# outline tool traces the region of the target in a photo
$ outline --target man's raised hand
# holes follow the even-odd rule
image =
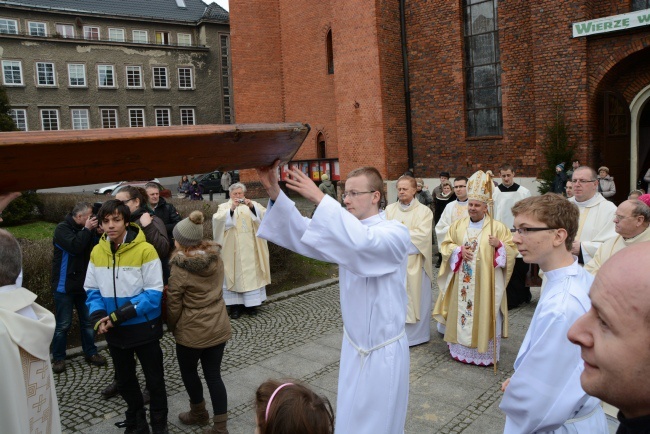
[[[279,195],[280,191],[281,191],[278,182],[277,169],[280,163],[280,160],[276,160],[271,166],[260,167],[256,169],[260,181],[267,192],[271,200],[275,201]]]
[[[288,188],[295,191],[316,205],[319,204],[325,195],[311,179],[301,171],[293,168],[289,173],[289,176],[286,181]]]

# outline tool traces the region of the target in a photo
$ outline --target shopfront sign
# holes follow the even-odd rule
[[[638,11],[581,22],[572,24],[573,30],[573,37],[580,37],[622,30],[650,25],[650,9]]]

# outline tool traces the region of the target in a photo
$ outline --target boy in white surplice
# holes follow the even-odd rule
[[[335,433],[397,434],[404,432],[409,388],[409,349],[405,330],[407,298],[405,285],[408,253],[411,242],[408,229],[397,221],[388,221],[379,209],[383,186],[382,177],[376,169],[367,167],[354,170],[347,177],[343,197],[347,210],[342,209],[338,202],[326,195],[301,171],[291,170],[287,186],[317,205],[312,220],[302,217],[292,201],[281,192],[278,182],[276,161],[275,166],[258,169],[258,174],[271,199],[266,215],[258,231],[258,236],[308,257],[339,264],[340,300],[344,327],[339,376]]]
[[[514,365],[515,371],[512,377],[503,383],[504,396],[499,408],[507,415],[504,433],[534,433],[539,432],[605,434],[609,432],[604,414],[598,399],[588,395],[581,387],[580,376],[584,368],[580,355],[580,347],[571,343],[567,337],[568,330],[577,319],[590,309],[589,289],[594,278],[578,264],[577,258],[571,254],[572,243],[578,231],[579,209],[560,195],[549,193],[545,195],[527,198],[516,203],[512,210],[514,217],[513,240],[526,263],[538,263],[546,278],[538,304]]]

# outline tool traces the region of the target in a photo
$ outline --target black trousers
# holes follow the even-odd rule
[[[136,363],[134,355],[138,357],[145,377],[146,386],[150,392],[150,408],[152,417],[157,414],[167,414],[167,397],[164,379],[163,356],[159,341],[155,341],[132,348],[124,349],[111,345],[107,345],[114,364],[118,391],[127,404],[127,419],[129,414],[133,415],[144,406],[143,398],[136,374]]]
[[[211,347],[200,349],[187,347],[176,343],[177,358],[182,379],[190,398],[190,403],[197,404],[204,400],[203,387],[198,372],[198,362],[200,359],[203,372],[212,402],[214,415],[218,415],[227,413],[227,392],[220,373],[221,364],[226,343],[224,343]]]
[[[518,306],[525,302],[529,302],[531,298],[530,288],[526,286],[526,276],[530,265],[524,262],[523,258],[516,258],[512,275],[506,289],[508,308],[510,309]]]

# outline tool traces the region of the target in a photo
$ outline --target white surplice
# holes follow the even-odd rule
[[[592,198],[583,202],[577,202],[575,197],[567,199],[578,206],[580,211],[579,229],[576,238],[580,240],[583,259],[584,264],[588,263],[594,256],[601,245],[607,240],[616,236],[615,225],[613,222],[617,207],[611,202],[604,198],[600,193],[596,193]]]
[[[521,200],[531,196],[531,191],[520,185],[516,191],[510,191],[504,192],[497,188],[494,189],[493,197],[494,205],[494,219],[503,223],[509,229],[514,227],[514,217],[511,210],[516,203]]]
[[[505,392],[499,408],[506,414],[505,434],[546,432],[565,433],[604,434],[609,433],[604,413],[597,398],[587,395],[581,387],[580,376],[584,368],[580,347],[571,343],[567,337],[567,332],[576,320],[590,309],[589,290],[594,277],[579,266],[576,260],[571,266],[545,272],[546,280],[541,292],[540,299],[514,365],[515,371]]]
[[[339,264],[340,303],[344,328],[339,375],[335,432],[342,434],[398,434],[404,431],[408,399],[409,381],[409,347],[405,332],[407,298],[406,291],[407,254],[411,244],[408,228],[396,221],[389,221],[381,214],[360,221],[329,196],[325,196],[316,209],[312,220],[302,217],[292,201],[281,192],[275,202],[270,204],[257,235],[307,257]]]
[[[439,251],[440,251],[442,242],[445,238],[450,227],[454,222],[468,216],[468,200],[461,202],[456,200],[446,206],[438,222],[435,227],[436,238]]]
[[[584,269],[595,276],[603,264],[619,251],[631,245],[638,243],[646,242],[650,241],[650,226],[645,231],[632,238],[625,239],[619,234],[603,243],[597,251],[595,256],[584,266]]]

